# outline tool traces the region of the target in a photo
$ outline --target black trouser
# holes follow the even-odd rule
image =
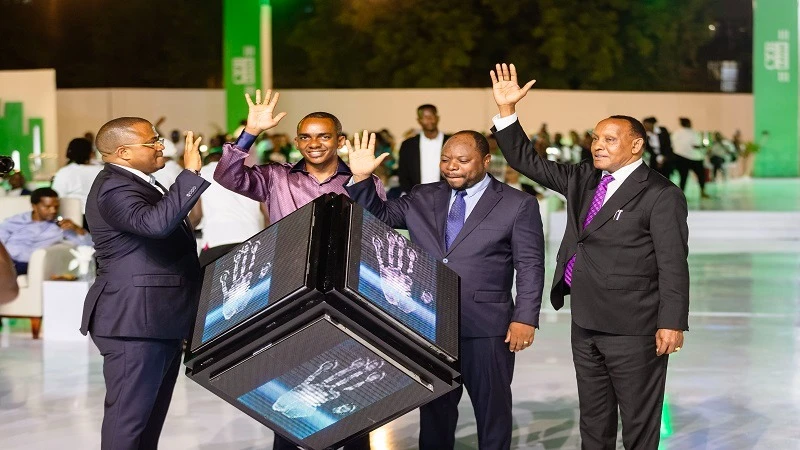
[[[656,356],[655,335],[633,336],[607,334],[582,328],[572,322],[572,348],[578,388],[580,415],[580,430],[583,449],[595,450],[602,449],[612,450],[616,448],[618,409],[622,419],[622,431],[624,448],[632,450],[657,450],[660,438],[660,429],[667,368],[668,356]]]
[[[716,181],[719,172],[724,172],[723,168],[725,163],[725,159],[720,156],[715,155],[710,157],[710,161],[713,167],[713,172],[712,181]]]
[[[436,399],[420,408],[420,429],[419,446],[420,450],[452,450],[455,445],[455,435],[458,416],[458,405],[465,386],[472,402],[477,424],[478,446],[480,450],[506,450],[510,448],[513,423],[511,385],[513,375],[515,356],[504,341],[505,337],[489,337],[485,338],[461,338],[461,369],[463,386]]]
[[[171,400],[181,361],[181,340],[98,337],[92,333],[91,337],[103,356],[103,374],[106,387],[105,406],[101,432],[101,450],[149,450],[158,448],[158,442]]]
[[[17,275],[22,275],[27,274],[29,262],[24,262],[13,260],[12,259],[13,264],[14,264]]]
[[[697,177],[701,192],[704,192],[706,180],[705,171],[703,160],[695,161],[697,160],[691,160],[678,155],[674,155],[674,164],[680,176],[680,181],[679,185],[681,190],[685,191],[686,183],[688,178],[688,174],[690,170],[694,172]]]

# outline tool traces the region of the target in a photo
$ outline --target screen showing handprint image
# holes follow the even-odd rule
[[[274,423],[299,439],[304,439],[331,426],[352,415],[416,383],[413,379],[355,340],[350,338],[312,358],[286,373],[238,397],[241,403]]]
[[[437,283],[436,260],[421,249],[381,222],[374,216],[364,210],[363,217],[358,284],[358,292],[397,320],[409,327],[432,342],[436,342],[437,334]]]
[[[278,230],[280,224],[274,224],[213,263],[206,270],[206,275],[211,277],[210,282],[205,282],[204,291],[201,297],[207,301],[207,307],[202,333],[201,343],[204,343],[233,327],[268,305],[272,280],[272,266],[274,262]]]

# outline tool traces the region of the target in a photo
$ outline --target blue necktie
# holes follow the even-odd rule
[[[446,242],[446,249],[449,249],[458,234],[462,228],[465,220],[466,206],[464,198],[466,195],[466,190],[460,190],[456,192],[456,196],[450,209],[447,219],[445,238]]]

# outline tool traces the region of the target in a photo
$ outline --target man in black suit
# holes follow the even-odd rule
[[[417,112],[417,120],[421,127],[421,133],[402,142],[398,156],[398,175],[401,189],[403,193],[409,193],[414,186],[423,183],[429,183],[441,180],[438,167],[440,154],[444,143],[450,136],[442,133],[438,128],[439,119],[437,108],[430,104],[425,104],[418,107]]]
[[[97,277],[86,297],[81,328],[83,335],[89,333],[104,358],[103,372],[106,386],[105,408],[101,434],[102,450],[156,449],[179,370],[182,343],[195,317],[201,281],[201,275],[193,232],[185,217],[210,183],[199,176],[201,157],[198,150],[200,139],[194,141],[192,131],[187,134],[184,158],[186,168],[168,191],[150,175],[164,166],[163,141],[149,122],[140,118],[125,117],[111,120],[100,128],[95,142],[106,164],[93,183],[87,200],[86,217],[93,231],[97,262]]]
[[[538,157],[516,117],[515,106],[534,84],[533,80],[520,89],[514,66],[499,65],[491,73],[494,97],[501,113],[495,117],[493,131],[509,164],[523,174],[566,197],[568,222],[558,255],[550,302],[557,309],[564,305],[564,295],[571,295],[572,321],[572,347],[578,385],[582,446],[586,449],[616,449],[617,409],[621,412],[624,446],[630,449],[656,449],[658,445],[668,357],[683,346],[683,331],[688,329],[689,294],[687,204],[679,188],[644,164],[641,159],[647,132],[639,121],[627,116],[613,116],[598,123],[594,130],[592,148],[593,164],[563,165]]]
[[[654,116],[643,119],[642,123],[647,133],[647,137],[645,140],[645,148],[650,156],[649,166],[653,169],[669,179],[673,168],[673,154],[670,134],[666,128],[657,124],[657,120]]]
[[[476,417],[479,449],[509,449],[511,444],[512,408],[511,384],[514,364],[514,353],[531,346],[538,323],[544,275],[543,234],[538,202],[533,196],[514,189],[486,173],[490,160],[488,141],[482,134],[472,131],[460,131],[448,140],[442,150],[440,168],[445,181],[417,185],[409,194],[398,199],[382,201],[376,193],[372,173],[383,159],[374,157],[374,134],[368,144],[366,132],[361,143],[356,135],[355,150],[347,143],[354,183],[346,188],[350,196],[381,220],[394,228],[408,229],[412,241],[456,272],[461,278],[461,370],[463,381],[471,399]],[[421,427],[419,442],[420,450],[445,450],[454,448],[459,402],[463,391],[461,387],[419,408]],[[517,295],[513,300],[511,292],[515,268]]]

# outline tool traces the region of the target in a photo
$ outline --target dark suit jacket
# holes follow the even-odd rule
[[[398,155],[398,176],[401,190],[406,193],[410,192],[413,187],[421,183],[420,154],[420,134],[402,142]],[[449,139],[450,135],[444,134],[443,144]]]
[[[186,337],[195,316],[202,275],[198,262],[195,237],[185,218],[202,193],[211,184],[189,171],[183,171],[165,195],[133,173],[108,163],[94,181],[87,200],[86,216],[93,233],[99,275],[86,296],[81,329],[83,335],[90,331],[96,336],[113,337],[135,337],[169,339],[181,339]]]
[[[435,258],[445,263],[461,277],[461,337],[486,337],[505,336],[511,321],[537,326],[540,308],[544,274],[543,233],[538,203],[534,197],[491,178],[490,183],[475,206],[449,250],[445,250],[444,236],[451,192],[451,188],[444,182],[417,185],[409,194],[398,199],[383,201],[378,197],[372,179],[346,187],[350,197],[393,228],[409,229],[410,239]],[[516,306],[511,296],[514,268],[518,270]]]
[[[602,173],[589,161],[576,165],[564,165],[538,158],[518,121],[501,131],[493,130],[508,163],[515,169],[546,187],[567,197],[567,224],[563,240],[558,252],[551,301],[556,310],[564,305],[564,295],[571,293],[572,320],[582,328],[621,335],[649,335],[661,328],[687,330],[688,326],[689,291],[687,206],[685,198],[677,186],[643,164],[633,172],[603,206],[586,229],[582,226]],[[573,270],[571,290],[563,281],[565,265],[576,252],[577,257]],[[623,211],[615,221],[614,215],[619,210]]]

